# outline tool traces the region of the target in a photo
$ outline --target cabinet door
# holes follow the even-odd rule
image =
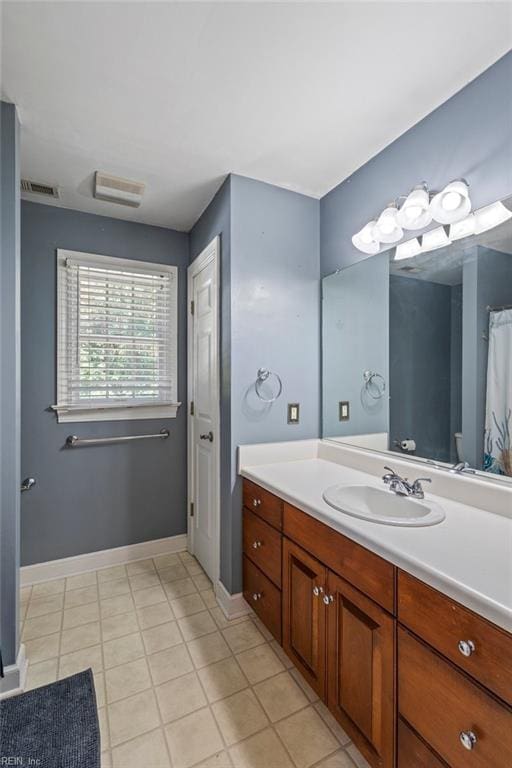
[[[283,542],[283,648],[301,672],[309,684],[322,699],[325,695],[326,631],[325,617],[326,607],[324,601],[326,581],[326,568],[302,549],[285,538]]]
[[[329,570],[328,576],[327,641],[327,675],[328,683],[327,700],[329,708],[352,738],[371,765],[381,768],[390,768],[394,765],[395,735],[394,669],[395,659],[395,632],[394,619],[379,606]]]

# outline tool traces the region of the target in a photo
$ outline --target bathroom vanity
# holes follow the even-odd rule
[[[499,595],[464,580],[454,578],[449,559],[471,560],[479,532],[475,530],[475,539],[461,531],[458,548],[449,549],[463,506],[469,523],[478,526],[469,506],[437,497],[447,514],[446,520],[438,526],[405,530],[350,518],[341,512],[328,511],[321,493],[327,481],[338,475],[342,481],[366,479],[377,488],[380,478],[318,458],[291,460],[245,466],[242,455],[240,472],[243,476],[243,596],[373,767],[397,768],[509,768],[512,762],[512,607],[507,601],[512,591],[511,569],[501,557],[512,544],[512,521],[504,514],[491,518],[509,539],[497,547],[494,565],[483,551],[481,561],[473,561],[473,569],[497,568],[483,577],[489,581],[509,580]]]

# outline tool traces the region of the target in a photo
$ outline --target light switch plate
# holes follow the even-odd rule
[[[349,401],[339,401],[339,421],[348,421],[350,418],[350,406]]]
[[[288,418],[287,420],[288,424],[298,424],[300,415],[300,403],[288,403],[287,411],[288,413]]]

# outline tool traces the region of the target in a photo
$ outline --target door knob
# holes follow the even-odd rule
[[[201,440],[207,440],[211,443],[212,443],[214,439],[213,433],[211,430],[209,433],[205,434],[201,434],[200,437]]]
[[[36,483],[35,479],[31,477],[28,477],[23,480],[21,484],[20,490],[21,492],[28,491],[32,489]]]

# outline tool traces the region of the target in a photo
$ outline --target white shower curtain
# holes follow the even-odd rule
[[[489,329],[489,348],[488,357],[486,411],[484,452],[484,469],[492,473],[512,476],[512,444],[511,440],[512,422],[512,309],[490,312]]]

